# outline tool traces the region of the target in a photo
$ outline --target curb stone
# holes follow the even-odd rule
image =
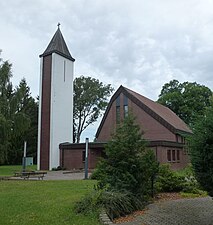
[[[102,211],[99,216],[99,221],[100,219],[101,224],[108,225],[112,225],[113,223],[110,219],[106,212],[104,211]]]

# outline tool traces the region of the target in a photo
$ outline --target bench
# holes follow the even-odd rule
[[[10,176],[0,176],[0,181],[3,180],[9,180],[10,178]]]
[[[39,180],[41,179],[43,180],[45,174],[47,174],[47,172],[37,171],[30,171],[28,172],[16,172],[14,173],[15,177],[20,177],[25,179],[34,178],[38,178]]]

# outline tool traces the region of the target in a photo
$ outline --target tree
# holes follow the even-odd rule
[[[110,84],[106,85],[105,85],[97,79],[94,78],[81,76],[81,77],[76,78],[74,81],[74,142],[75,142],[79,143],[82,132],[91,124],[95,122],[100,117],[102,113],[105,109],[107,105],[107,100],[113,90],[113,89]]]
[[[198,84],[195,82],[192,83],[188,82],[180,83],[176,80],[173,80],[168,83],[164,84],[164,85],[159,96],[158,102],[166,106],[172,110],[174,112],[186,123],[191,126],[194,122],[197,116],[202,115],[203,115],[205,110],[210,104],[210,98],[212,95],[212,91],[207,87],[203,85]]]
[[[209,195],[213,197],[213,105],[206,110],[206,111],[204,116],[200,117],[195,124],[193,132],[194,133],[190,140],[190,145],[191,161],[194,168],[195,174],[198,181],[201,185],[209,194]]]
[[[9,81],[12,75],[11,70],[11,66],[12,66],[8,61],[4,62],[3,63],[0,59],[1,64],[0,65],[0,164],[3,164],[8,162],[8,153],[10,149],[10,142],[11,136],[12,122],[10,118],[11,112],[11,108],[10,103],[13,96],[12,85],[13,84]]]
[[[12,119],[13,123],[12,130],[11,147],[9,155],[9,159],[10,163],[15,164],[20,163],[20,159],[22,158],[23,152],[23,145],[24,141],[27,141],[27,152],[28,156],[32,156],[36,158],[37,141],[38,113],[38,104],[30,94],[30,89],[27,84],[25,79],[23,78],[20,82],[18,87],[14,91],[14,95],[12,103],[14,111],[12,115]]]
[[[96,173],[100,174],[99,181],[99,188],[108,188],[109,190],[126,191],[131,193],[132,195],[137,196],[145,195],[151,191],[151,183],[152,179],[155,175],[158,170],[158,164],[154,156],[154,152],[146,147],[146,142],[143,138],[139,126],[135,124],[135,120],[133,116],[129,115],[117,129],[111,140],[107,144],[105,148],[106,158],[101,161],[97,168],[97,172]]]
[[[23,154],[23,144],[24,140],[28,140],[28,151],[32,156],[36,156],[37,134],[37,124],[38,105],[33,98],[30,93],[30,88],[28,87],[25,79],[21,79],[19,86],[14,89],[11,80],[12,75],[11,71],[12,65],[7,61],[2,61],[0,64],[0,164],[14,164],[21,163],[21,159]]]

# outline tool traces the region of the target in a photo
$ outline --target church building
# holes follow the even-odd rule
[[[37,160],[38,170],[48,170],[60,166],[69,170],[76,169],[83,169],[85,164],[85,143],[77,144],[73,143],[73,69],[75,60],[71,55],[66,44],[58,24],[58,29],[44,52],[40,56],[41,60],[39,114],[38,139],[38,149]],[[169,163],[173,169],[181,169],[188,165],[189,159],[186,147],[185,138],[193,133],[188,126],[173,112],[168,108],[149,99],[121,85],[111,98],[102,120],[96,134],[96,142],[89,143],[88,148],[88,164],[90,169],[94,169],[101,156],[105,156],[104,151],[105,144],[112,138],[112,133],[115,132],[116,128],[127,115],[130,110],[136,118],[136,122],[144,133],[144,137],[148,143],[148,147],[152,148],[155,154],[157,160],[161,163]]]
[[[111,98],[96,134],[96,142],[92,143],[89,143],[89,168],[94,169],[101,156],[104,156],[104,145],[110,140],[117,127],[127,115],[129,111],[136,117],[136,122],[140,127],[144,134],[143,135],[144,139],[147,140],[148,145],[154,152],[159,163],[163,164],[167,163],[170,164],[172,169],[177,170],[186,167],[189,162],[189,159],[186,146],[186,137],[192,134],[192,132],[186,124],[173,112],[168,108],[141,95],[121,85]],[[60,146],[61,153],[60,162],[62,167],[69,169],[83,169],[84,167],[85,144],[76,144],[62,143]]]

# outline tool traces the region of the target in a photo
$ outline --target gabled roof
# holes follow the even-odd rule
[[[118,96],[122,93],[138,106],[146,112],[164,126],[172,132],[175,133],[189,133],[191,134],[192,132],[182,119],[179,118],[173,111],[166,107],[143,96],[129,89],[122,86],[121,85],[112,97],[109,103],[103,118],[99,127],[96,134],[96,138],[98,136],[101,130],[105,120],[112,105],[112,104]]]
[[[66,44],[62,34],[59,27],[58,28],[53,37],[48,46],[44,52],[44,53],[39,56],[42,57],[52,54],[52,53],[56,53],[66,58],[72,60],[70,61],[75,61],[75,60],[71,55]]]

